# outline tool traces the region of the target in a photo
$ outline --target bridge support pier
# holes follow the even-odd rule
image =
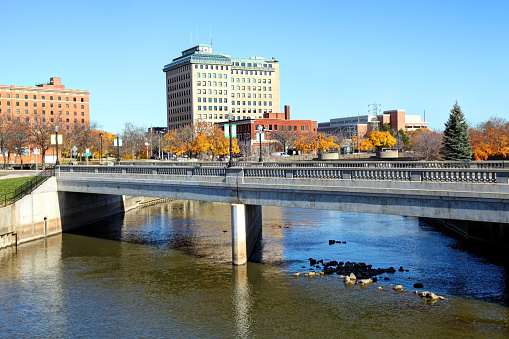
[[[262,229],[262,205],[231,204],[231,222],[232,244],[232,261],[233,265],[242,265],[246,264],[248,258],[257,241]]]

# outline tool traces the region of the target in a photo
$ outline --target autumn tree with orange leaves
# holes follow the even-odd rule
[[[509,122],[503,118],[491,117],[488,121],[481,123],[474,128],[470,129],[470,140],[473,152],[473,156],[475,160],[500,159],[506,159],[509,155]]]
[[[366,151],[375,148],[378,152],[383,148],[391,148],[396,142],[396,140],[389,132],[373,131],[367,135],[367,138],[360,143],[360,150]]]
[[[296,148],[301,150],[304,154],[316,149],[320,152],[327,151],[329,149],[338,146],[334,142],[334,138],[331,136],[327,136],[321,133],[317,134],[313,133],[306,133],[308,134],[301,135],[295,144]]]
[[[194,126],[188,125],[183,128],[174,130],[163,136],[162,148],[166,151],[177,155],[178,156],[189,152],[194,154],[201,155],[208,154],[209,152],[215,155],[225,155],[229,153],[229,139],[224,137],[224,133],[222,129],[216,126],[211,127],[204,123],[199,121]],[[232,151],[235,155],[241,151],[237,144],[235,137],[232,141]]]

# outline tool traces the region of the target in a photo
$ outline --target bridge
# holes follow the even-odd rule
[[[232,203],[231,216],[232,224],[233,264],[244,264],[261,230],[261,205],[321,209],[459,220],[493,223],[509,223],[509,162],[500,161],[472,162],[401,162],[341,161],[343,162],[254,163],[240,162],[228,169],[224,163],[207,162],[199,163],[135,163],[110,166],[61,166],[56,170],[58,192],[67,192],[152,197]]]

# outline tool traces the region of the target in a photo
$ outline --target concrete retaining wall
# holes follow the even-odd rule
[[[154,199],[152,198],[87,193],[57,192],[57,183],[55,177],[49,179],[32,193],[13,204],[0,209],[0,248],[8,246],[33,240],[56,234],[91,223],[118,213],[122,213]]]

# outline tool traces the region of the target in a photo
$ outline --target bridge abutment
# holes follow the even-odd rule
[[[262,205],[231,204],[231,221],[232,243],[232,261],[234,265],[241,265],[245,264],[261,233],[262,227]]]

